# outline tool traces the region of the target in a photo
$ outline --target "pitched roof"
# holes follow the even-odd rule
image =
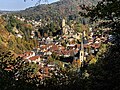
[[[28,52],[23,53],[27,56],[29,56],[34,53],[32,51],[28,51]]]
[[[91,47],[96,48],[100,48],[100,45],[102,44],[98,43],[93,43],[95,44],[91,45]]]
[[[33,61],[41,57],[39,56],[32,56],[34,57],[30,57],[29,60]]]

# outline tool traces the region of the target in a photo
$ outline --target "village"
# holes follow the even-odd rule
[[[0,0],[0,7],[0,90],[119,90],[120,88],[120,41],[120,0],[17,0]]]
[[[62,21],[62,35],[57,35],[54,37],[49,36],[49,37],[38,38],[38,45],[31,51],[27,51],[22,54],[17,55],[21,57],[22,57],[25,62],[34,63],[39,65],[40,67],[40,72],[38,72],[38,75],[40,79],[43,79],[47,77],[51,77],[51,73],[50,72],[51,70],[57,73],[56,70],[59,72],[59,66],[61,65],[62,68],[66,68],[70,65],[76,65],[76,68],[81,67],[84,65],[82,64],[87,64],[95,63],[97,60],[96,56],[98,52],[99,52],[102,45],[103,44],[107,44],[111,42],[113,38],[112,35],[109,35],[110,28],[106,28],[100,32],[97,28],[93,28],[89,26],[88,30],[85,29],[81,32],[75,32],[70,26],[66,24],[66,20],[64,18]],[[42,22],[37,22],[33,20],[27,22],[29,23],[33,23],[33,24],[35,27],[42,24],[40,23]],[[35,34],[33,30],[31,33],[31,38],[35,38]],[[24,21],[26,20],[23,18],[18,18],[19,20]],[[86,27],[85,24],[84,27]]]

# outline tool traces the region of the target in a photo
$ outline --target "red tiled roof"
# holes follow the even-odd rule
[[[47,45],[43,45],[45,46],[41,46],[40,49],[47,49]]]
[[[28,55],[33,54],[33,52],[29,51],[27,52],[25,52],[25,56],[30,56]]]
[[[101,43],[100,45],[100,43],[96,44],[95,43],[95,48],[100,48]]]
[[[60,50],[59,49],[57,45],[51,45],[53,46],[49,49],[52,51]]]
[[[62,50],[62,54],[65,55],[69,55],[70,54],[69,51],[65,50]]]
[[[94,48],[100,48],[101,43],[100,45],[100,43],[96,43],[92,45],[90,45]]]
[[[35,56],[28,58],[32,61],[37,59],[41,57],[39,56]]]
[[[77,44],[77,48],[80,48],[81,45],[79,44]]]
[[[4,70],[9,71],[11,71],[15,68],[11,65],[8,65]]]
[[[84,44],[84,48],[88,48],[90,46],[88,44]]]
[[[48,74],[49,73],[49,69],[50,68],[46,67],[44,69],[44,74]]]
[[[93,42],[93,40],[91,39],[89,40],[87,41],[89,42]]]

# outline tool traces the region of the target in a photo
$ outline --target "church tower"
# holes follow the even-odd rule
[[[64,18],[62,21],[62,33],[65,34],[66,32],[65,25],[66,27],[65,20]]]
[[[84,60],[84,46],[83,41],[84,37],[82,32],[82,35],[81,46],[79,57],[80,62],[83,62]]]
[[[63,19],[62,22],[62,28],[65,27],[65,19]]]

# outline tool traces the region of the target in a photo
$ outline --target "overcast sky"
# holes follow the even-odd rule
[[[25,0],[0,0],[0,10],[14,11],[19,10],[24,10],[26,8],[30,7],[35,6],[35,5],[38,0],[32,0],[34,1],[30,0],[26,0],[26,2],[23,1]],[[60,0],[48,0],[49,3],[55,2]],[[43,1],[45,0],[40,0]]]

